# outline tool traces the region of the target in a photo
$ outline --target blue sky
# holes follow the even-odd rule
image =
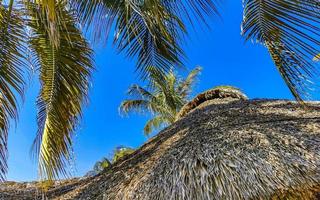
[[[188,58],[185,66],[191,69],[198,65],[202,66],[203,70],[196,88],[194,94],[218,85],[232,85],[240,88],[251,98],[283,98],[292,99],[291,95],[272,62],[266,49],[257,44],[245,43],[240,34],[240,25],[242,17],[242,9],[241,0],[236,1],[226,1],[221,8],[222,19],[214,19],[210,30],[204,30],[190,31],[189,39],[184,49]],[[114,148],[120,145],[137,147],[147,140],[142,131],[146,117],[135,115],[128,117],[121,117],[118,112],[119,103],[126,98],[125,92],[132,83],[140,83],[138,76],[134,71],[134,61],[126,59],[124,55],[118,53],[108,45],[107,47],[100,47],[95,49],[96,70],[93,75],[92,86],[90,92],[90,104],[84,108],[84,117],[74,139],[74,145],[75,165],[71,167],[75,176],[81,176],[91,169],[95,162],[105,156],[110,156]],[[9,167],[8,180],[24,181],[37,179],[37,167],[36,162],[30,158],[30,148],[37,129],[36,124],[36,113],[35,100],[38,93],[39,82],[35,77],[31,82],[26,95],[26,100],[21,106],[20,118],[17,127],[12,126],[9,139]]]

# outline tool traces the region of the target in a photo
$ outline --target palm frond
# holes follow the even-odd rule
[[[32,5],[42,9],[38,9],[38,12],[41,12],[41,22],[44,24],[42,25],[47,32],[50,41],[54,46],[58,47],[60,39],[58,38],[60,37],[59,24],[63,23],[64,19],[63,21],[61,13],[61,7],[63,10],[67,2],[64,0],[27,0],[26,2],[26,6],[28,7]]]
[[[175,96],[176,92],[174,91],[175,77],[175,76],[172,71],[163,74],[158,68],[150,66],[147,70],[148,70],[149,78],[149,83],[151,87],[152,88],[156,91],[159,91],[159,95],[163,95],[163,98],[160,98],[160,96],[157,96],[157,101],[160,99],[164,100],[163,105],[166,105],[166,108],[170,108],[170,110],[176,110],[178,101],[176,101]]]
[[[0,181],[5,179],[5,175],[7,171],[7,148],[8,132],[10,125],[10,120],[12,119],[16,120],[18,117],[18,97],[19,95],[23,97],[24,91],[24,72],[27,68],[25,57],[23,53],[25,50],[25,40],[26,42],[23,19],[21,15],[22,11],[12,8],[12,4],[7,8],[0,4]]]
[[[168,72],[164,74],[159,73],[159,69],[151,66],[148,70],[149,76],[149,91],[140,86],[136,85],[131,86],[129,90],[128,95],[132,96],[135,99],[123,101],[120,107],[120,110],[127,114],[130,111],[132,111],[140,113],[145,112],[149,112],[153,118],[146,125],[144,131],[146,135],[150,134],[153,130],[161,127],[175,122],[176,116],[185,103],[188,101],[187,96],[189,95],[181,95],[188,89],[190,92],[192,88],[191,86],[195,79],[195,77],[201,70],[200,66],[191,71],[187,78],[185,79],[180,78],[172,69]]]
[[[158,115],[148,121],[147,122],[144,128],[144,134],[146,135],[150,135],[153,131],[158,129],[171,123],[164,117],[160,115]]]
[[[222,0],[173,0],[175,1],[169,0],[161,0],[161,1],[172,12],[174,13],[181,18],[186,19],[192,24],[194,24],[194,21],[197,20],[197,22],[206,24],[207,26],[207,20],[208,16],[219,15],[219,11],[218,8],[221,1]]]
[[[151,93],[146,89],[136,84],[132,84],[134,85],[130,86],[128,91],[127,94],[131,96],[136,96],[140,98],[142,98],[146,100],[150,100],[154,98],[155,98],[153,94]]]
[[[40,70],[41,90],[37,101],[38,111],[38,132],[33,147],[39,158],[39,174],[41,179],[50,179],[57,178],[61,175],[68,175],[67,167],[72,157],[71,153],[72,147],[72,137],[80,119],[82,111],[82,105],[86,102],[89,84],[90,75],[93,68],[92,59],[92,51],[78,29],[71,11],[68,11],[62,7],[59,8],[63,21],[58,28],[60,33],[59,46],[52,44],[43,21],[42,13],[39,7],[34,6],[29,8],[31,21],[29,25],[34,33],[30,41],[30,43],[39,62]]]
[[[116,148],[115,152],[114,150],[113,160],[112,158],[112,163],[118,162],[117,161],[125,156],[132,154],[135,150],[133,148],[120,146],[121,147]]]
[[[251,39],[263,44],[267,47],[274,62],[289,88],[296,99],[300,101],[309,97],[309,92],[313,85],[311,81],[318,76],[318,70],[312,60],[314,56],[320,52],[320,12],[315,12],[319,7],[319,1],[317,0],[256,0],[244,0],[245,7],[244,12],[244,17],[242,25],[244,37],[248,40]]]
[[[151,111],[150,101],[145,100],[141,99],[137,99],[133,100],[126,100],[122,102],[119,108],[119,111],[125,114],[127,114],[132,111],[139,113],[143,113]]]
[[[112,164],[109,160],[108,158],[104,158],[100,161],[96,162],[93,168],[93,169],[95,173],[96,174],[97,174],[107,168],[111,166]]]
[[[170,66],[176,65],[181,66],[184,55],[179,43],[180,35],[186,31],[184,26],[180,19],[174,14],[169,12],[167,8],[158,0],[141,1],[141,5],[139,1],[131,0],[117,1],[109,0],[94,0],[90,1],[82,0],[71,0],[72,4],[77,10],[83,23],[94,37],[94,40],[106,40],[111,30],[114,26],[114,34],[113,43],[120,52],[126,52],[126,55],[131,58],[137,58],[137,70],[140,71],[143,78],[147,78],[148,66],[154,66],[163,71],[167,71]]]
[[[181,56],[183,58],[184,56],[183,52],[178,43],[181,32],[185,32],[185,28],[181,21],[176,16],[171,13],[156,0],[149,1],[145,1],[142,6],[138,6],[133,3],[133,1],[127,1],[120,8],[116,24],[117,29],[116,32],[116,36],[114,39],[114,43],[120,51],[125,51],[128,57],[138,57],[137,66],[137,70],[139,70],[144,78],[146,78],[148,74],[147,66],[152,66],[157,67],[160,71],[164,72],[169,70],[171,66],[175,65],[182,66]]]
[[[118,0],[71,0],[71,5],[77,10],[81,20],[86,28],[93,36],[94,40],[99,41],[102,39],[106,41],[114,26],[114,44],[120,52],[126,52],[127,56],[131,58],[137,58],[137,69],[141,74],[143,78],[148,78],[149,66],[157,67],[162,72],[166,72],[173,66],[182,66],[185,56],[180,44],[187,32],[184,24],[184,19],[194,24],[194,17],[204,23],[207,21],[206,17],[218,13],[217,7],[220,0],[189,0],[185,1],[179,0],[126,0],[122,1]]]
[[[177,89],[180,94],[184,97],[187,98],[190,94],[192,90],[192,86],[193,86],[202,70],[203,69],[199,66],[198,66],[190,72],[186,78],[179,84]]]

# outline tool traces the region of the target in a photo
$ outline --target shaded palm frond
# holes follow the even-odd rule
[[[185,32],[185,28],[181,21],[174,15],[170,12],[156,0],[149,1],[145,1],[143,5],[139,6],[130,1],[127,1],[119,8],[116,25],[116,35],[114,39],[114,43],[120,51],[126,51],[128,57],[138,57],[137,66],[137,70],[139,70],[144,78],[148,77],[148,67],[151,66],[155,67],[162,72],[168,71],[172,65],[182,66],[182,62],[181,60],[184,56],[183,52],[179,45],[180,32]]]
[[[172,123],[173,122],[169,122],[168,119],[160,115],[158,115],[148,121],[147,122],[144,128],[144,134],[146,135],[150,135],[153,131],[158,129],[162,127],[162,126],[166,126]]]
[[[182,96],[185,97],[189,96],[192,90],[192,87],[195,83],[202,70],[203,69],[199,66],[198,66],[190,72],[186,79],[185,79],[179,84],[177,89]]]
[[[16,120],[18,117],[18,103],[19,95],[23,98],[24,92],[24,72],[27,68],[27,66],[24,54],[25,50],[25,40],[26,42],[23,20],[21,15],[22,11],[13,8],[12,5],[13,1],[10,1],[9,7],[7,8],[0,4],[0,181],[4,180],[7,169],[7,147],[8,133],[10,125],[10,120],[12,119]]]
[[[169,10],[182,18],[186,19],[188,19],[186,20],[192,24],[194,24],[195,19],[198,22],[203,23],[207,26],[207,20],[208,16],[217,15],[219,15],[219,12],[218,7],[221,1],[222,0],[168,0],[161,0],[161,1]]]
[[[318,71],[311,59],[320,52],[320,12],[315,12],[315,9],[319,9],[319,1],[315,0],[263,0],[245,0],[244,18],[242,25],[244,37],[248,40],[251,39],[263,44],[267,47],[274,62],[289,88],[296,99],[300,101],[307,98],[310,90],[313,86],[311,80],[318,75]]]
[[[107,41],[111,31],[112,25],[116,22],[119,7],[122,1],[120,0],[89,0],[91,1],[83,0],[69,0],[70,6],[76,10],[79,19],[81,23],[84,27],[87,32],[89,32],[93,40],[96,42],[103,40]]]
[[[120,52],[126,52],[126,55],[131,58],[137,58],[137,70],[140,71],[143,78],[147,78],[148,66],[154,66],[163,71],[169,70],[169,66],[177,65],[181,67],[184,55],[179,43],[180,35],[186,32],[184,25],[178,17],[172,13],[158,0],[141,1],[131,0],[117,1],[109,0],[95,0],[91,1],[81,0],[72,0],[72,6],[76,8],[84,25],[89,32],[94,36],[94,40],[106,40],[110,32],[114,27],[114,34],[113,43]]]
[[[37,100],[38,112],[37,121],[38,119],[38,132],[33,147],[39,158],[39,174],[41,179],[51,179],[59,177],[61,175],[68,175],[67,167],[72,157],[71,153],[72,147],[72,137],[80,119],[82,111],[82,105],[86,102],[89,84],[90,75],[93,68],[92,55],[92,51],[78,29],[71,12],[66,10],[62,7],[59,7],[63,21],[58,27],[60,34],[59,45],[58,47],[52,44],[43,21],[42,13],[39,7],[35,6],[29,8],[30,19],[29,25],[32,29],[33,33],[30,43],[39,62],[40,70],[41,90]]]

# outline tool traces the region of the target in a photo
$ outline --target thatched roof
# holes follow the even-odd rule
[[[184,200],[229,199],[278,199],[290,197],[294,199],[315,199],[317,194],[320,190],[320,103],[309,103],[311,109],[305,110],[294,102],[278,100],[243,100],[223,102],[223,99],[215,99],[200,108],[194,110],[178,121],[158,134],[134,153],[120,160],[106,171],[94,177],[77,180],[73,183],[59,185],[52,188],[46,194],[49,199],[76,199],[145,200],[180,199]],[[0,187],[0,199],[18,199],[5,187]],[[42,198],[34,192],[19,190],[19,200],[23,196],[27,199]]]
[[[222,103],[223,102],[237,100],[248,100],[247,96],[243,93],[242,93],[240,89],[230,86],[219,86],[212,89],[206,91],[199,94],[192,100],[182,107],[178,114],[177,113],[177,117],[176,121],[182,118],[187,114],[193,110],[202,106],[204,106],[201,104],[206,104],[211,100],[219,100],[223,99]]]

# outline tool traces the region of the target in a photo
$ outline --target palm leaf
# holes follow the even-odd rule
[[[166,105],[166,109],[169,107],[170,110],[175,110],[178,106],[178,101],[176,101],[174,87],[176,79],[174,73],[173,75],[172,69],[168,72],[164,74],[157,68],[152,66],[151,66],[147,69],[149,76],[149,83],[151,87],[152,88],[159,92],[160,95],[163,95],[163,98],[160,98],[160,96],[157,96],[156,100],[162,99],[163,100],[162,105]],[[161,107],[160,110],[162,110]]]
[[[242,22],[243,34],[247,40],[251,39],[263,44],[267,47],[274,62],[289,88],[296,99],[300,101],[309,97],[309,91],[314,87],[311,81],[318,76],[318,71],[312,59],[320,50],[320,12],[314,12],[319,9],[319,0],[313,0],[244,0],[245,6],[243,24]]]
[[[72,149],[72,136],[81,117],[82,105],[87,99],[90,74],[93,67],[92,60],[92,51],[78,29],[70,11],[65,10],[64,7],[59,7],[60,14],[63,18],[63,23],[59,24],[60,39],[58,47],[51,43],[42,17],[38,7],[34,6],[29,9],[31,21],[29,25],[32,29],[34,34],[30,41],[39,62],[40,68],[41,91],[37,100],[38,112],[38,131],[37,136],[34,142],[34,148],[39,157],[39,174],[41,179],[51,179],[59,177],[59,175],[67,175],[68,171],[66,169],[72,156],[70,153]]]
[[[155,98],[152,93],[149,92],[149,91],[142,87],[136,84],[132,84],[134,85],[130,86],[128,91],[127,94],[131,96],[134,96],[145,99],[146,100],[150,100],[154,98]]]
[[[124,112],[122,113],[127,114],[132,111],[140,113],[143,113],[147,111],[150,111],[151,108],[150,103],[149,101],[141,99],[136,99],[134,100],[126,100],[122,102],[119,108],[120,112]]]
[[[27,0],[26,3],[27,6],[32,5],[42,9],[38,9],[38,12],[41,12],[41,15],[38,16],[42,18],[42,20],[41,21],[45,31],[46,31],[50,41],[54,46],[58,47],[60,39],[59,40],[60,34],[58,25],[64,22],[61,15],[59,9],[65,7],[60,5],[66,5],[66,0]]]
[[[23,20],[21,15],[22,11],[12,8],[12,1],[8,8],[5,8],[0,2],[0,180],[4,180],[7,169],[7,148],[8,132],[10,125],[10,119],[18,119],[18,95],[23,96],[24,92],[24,77],[23,72],[27,67],[25,58],[23,52],[25,52],[25,34]]]
[[[95,175],[96,174],[111,166],[113,164],[108,160],[110,159],[104,158],[100,161],[96,162],[96,163],[93,168],[93,170],[95,171]]]
[[[181,57],[184,57],[182,50],[179,46],[180,32],[185,32],[184,24],[175,16],[171,13],[156,0],[149,1],[145,1],[143,6],[138,6],[130,1],[128,1],[119,7],[116,24],[116,36],[114,39],[114,43],[120,51],[125,51],[128,57],[138,57],[137,66],[137,70],[139,70],[145,79],[148,75],[148,66],[154,66],[162,72],[168,71],[171,65],[176,65],[181,66],[182,64]]]
[[[207,26],[207,18],[208,16],[219,15],[218,7],[221,1],[222,0],[168,0],[161,0],[161,1],[171,12],[176,14],[176,15],[181,17],[179,18],[185,19],[192,24],[194,24],[194,20],[197,20],[200,24],[203,23]]]
[[[150,135],[153,131],[158,129],[163,126],[170,124],[170,122],[164,117],[160,115],[158,115],[148,121],[147,122],[144,128],[144,134],[146,135]]]
[[[114,37],[113,42],[119,52],[125,52],[129,58],[137,58],[137,70],[140,71],[143,78],[147,78],[148,74],[148,66],[155,66],[163,72],[168,70],[173,65],[181,66],[184,55],[182,50],[178,41],[182,38],[179,36],[186,31],[184,25],[176,15],[172,13],[158,0],[141,1],[140,5],[139,1],[131,0],[117,1],[109,0],[95,0],[91,1],[79,0],[72,0],[72,4],[78,11],[84,25],[90,32],[94,36],[94,40],[100,41],[101,39],[106,41],[112,27],[114,27]]]
[[[186,78],[182,81],[181,82],[178,86],[177,91],[185,98],[189,96],[192,90],[192,87],[196,81],[197,77],[198,77],[202,70],[202,68],[198,66],[190,72]]]
[[[118,162],[117,161],[125,156],[132,154],[135,150],[129,147],[123,147],[121,146],[117,148],[116,149],[114,153],[113,160],[112,158],[112,163]]]

